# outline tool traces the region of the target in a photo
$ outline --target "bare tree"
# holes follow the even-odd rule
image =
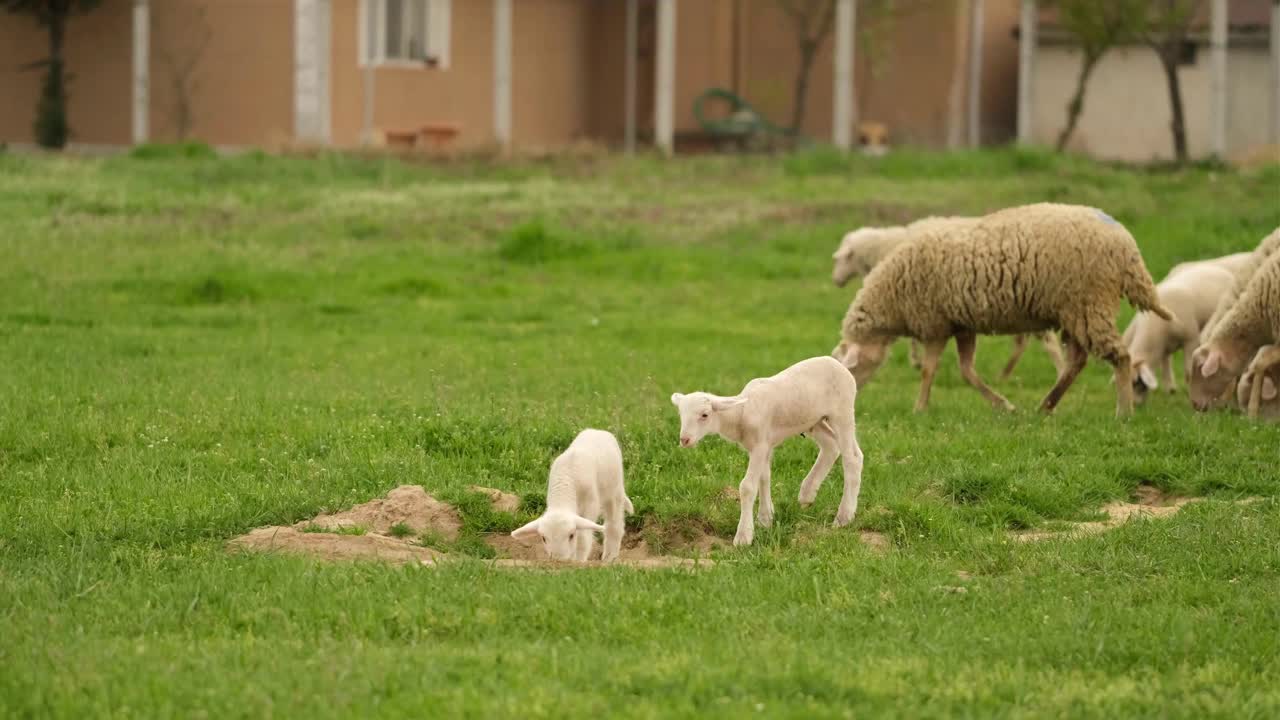
[[[1065,148],[1076,128],[1084,106],[1084,99],[1088,82],[1098,63],[1111,48],[1138,38],[1146,11],[1147,0],[1057,0],[1060,24],[1079,43],[1082,54],[1081,65],[1073,95],[1067,106],[1067,121],[1057,139],[1056,148],[1060,151]]]
[[[43,147],[60,149],[65,146],[71,133],[67,117],[67,97],[66,86],[69,76],[65,71],[63,53],[68,22],[73,15],[86,13],[99,5],[102,0],[0,0],[0,8],[11,13],[29,15],[46,31],[49,44],[48,58],[29,64],[30,68],[45,67],[46,73],[36,111],[35,132],[37,142]]]
[[[792,21],[796,35],[800,61],[793,90],[793,105],[789,130],[794,136],[800,133],[805,114],[808,89],[813,62],[834,26],[836,0],[775,0]]]
[[[194,99],[199,86],[198,69],[212,37],[212,33],[207,18],[207,5],[201,4],[190,16],[189,22],[184,24],[183,33],[169,36],[166,45],[156,53],[166,72],[173,94],[171,110],[177,141],[186,140],[194,123]]]
[[[1200,14],[1204,5],[1203,0],[1152,0],[1148,5],[1145,22],[1140,35],[1145,43],[1156,52],[1166,77],[1172,116],[1171,127],[1176,161],[1183,164],[1188,158],[1184,107],[1178,73],[1178,69],[1188,49],[1191,25]]]

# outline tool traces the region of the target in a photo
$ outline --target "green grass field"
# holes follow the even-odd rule
[[[1280,171],[1133,171],[1032,152],[932,155],[903,152],[875,162],[816,152],[786,158],[608,159],[432,166],[353,158],[215,158],[156,151],[102,161],[0,156],[0,716],[5,717],[1091,717],[1275,717],[1280,714],[1280,430],[1227,412],[1196,417],[1184,395],[1153,397],[1129,422],[1116,421],[1109,369],[1093,361],[1052,418],[1033,413],[1054,378],[1046,354],[1034,344],[1004,391],[1021,411],[999,416],[961,380],[949,349],[927,415],[911,413],[917,383],[902,345],[858,399],[859,436],[867,458],[857,527],[887,533],[893,549],[877,554],[831,523],[841,487],[838,466],[809,511],[794,498],[817,449],[798,438],[779,448],[773,469],[776,524],[708,570],[590,569],[555,573],[500,570],[471,559],[434,569],[227,553],[226,540],[257,526],[297,522],[417,483],[446,498],[474,482],[537,498],[550,460],[586,425],[619,435],[639,522],[672,528],[693,524],[731,538],[738,508],[720,492],[742,479],[746,454],[716,438],[682,451],[671,391],[735,392],[748,380],[831,350],[853,290],[830,286],[830,254],[846,228],[1044,200],[1098,205],[1130,227],[1157,279],[1176,261],[1248,249],[1280,222]],[[1142,484],[1207,499],[1166,520],[1137,521],[1095,538],[1013,543],[1011,532],[1089,519]],[[979,341],[979,370],[993,382],[1011,346],[1005,338]]]

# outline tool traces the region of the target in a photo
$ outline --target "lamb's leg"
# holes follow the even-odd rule
[[[739,485],[740,508],[740,518],[734,541],[734,546],[749,545],[753,542],[754,532],[753,513],[757,492],[757,484],[761,471],[768,465],[769,448],[752,448],[749,452],[749,462],[745,476]]]
[[[601,558],[603,562],[611,562],[617,558],[625,531],[624,507],[622,501],[614,501],[606,504],[605,513],[605,527],[603,551]]]
[[[974,368],[974,361],[976,353],[976,336],[971,333],[956,334],[957,350],[961,374],[968,383],[977,390],[991,403],[994,408],[1009,411],[1016,409],[1008,400],[985,384]]]
[[[580,562],[585,562],[591,559],[591,554],[594,549],[595,543],[595,532],[588,530],[579,530],[576,542],[575,559]]]
[[[1117,402],[1116,411],[1117,417],[1124,417],[1132,414],[1134,406],[1131,358],[1127,350],[1114,330],[1109,337],[1104,337],[1097,345],[1094,351],[1096,355],[1113,366],[1117,395]]]
[[[771,466],[773,458],[773,449],[769,451],[767,460],[759,477],[759,505],[757,513],[757,520],[760,526],[767,528],[771,526],[774,513],[774,509],[771,497]]]
[[[857,510],[864,460],[864,456],[857,441],[855,427],[851,420],[837,428],[842,454],[844,483],[842,495],[834,523],[835,527],[843,527],[853,520]]]
[[[1064,335],[1062,339],[1065,345],[1067,354],[1066,365],[1059,373],[1057,381],[1043,400],[1040,406],[1040,412],[1051,413],[1084,367],[1087,360],[1087,355],[1083,347],[1070,336]]]
[[[925,343],[923,356],[921,364],[921,383],[917,400],[914,408],[915,412],[922,412],[927,409],[931,390],[940,356],[945,348],[947,339],[939,341],[930,341]]]
[[[803,508],[812,505],[821,486],[839,456],[839,443],[837,438],[820,423],[811,430],[809,434],[819,448],[819,454],[813,466],[801,483],[799,495],[799,503]]]
[[[1176,386],[1171,355],[1166,355],[1161,362],[1161,368],[1162,380],[1165,384],[1167,393],[1172,394],[1176,393]]]
[[[1025,334],[1019,334],[1014,337],[1014,345],[1010,357],[1000,375],[1000,380],[1003,381],[1009,378],[1012,374],[1026,348],[1029,340]]]

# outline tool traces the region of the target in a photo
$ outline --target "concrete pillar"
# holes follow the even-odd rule
[[[1019,58],[1017,128],[1017,139],[1019,144],[1029,144],[1032,140],[1032,122],[1034,85],[1033,80],[1034,64],[1037,42],[1037,0],[1021,0]]]
[[[674,96],[676,53],[675,43],[676,33],[676,0],[657,0],[657,37],[655,119],[655,143],[664,155],[672,156],[674,148]]]
[[[324,144],[329,144],[331,126],[330,71],[331,0],[295,0],[294,44],[295,54],[294,110],[295,126],[294,133],[296,140]]]
[[[1271,142],[1280,146],[1280,0],[1274,0],[1271,13],[1270,34],[1271,76],[1271,97],[1272,103],[1271,126]]]
[[[1228,25],[1227,0],[1211,0],[1211,75],[1210,79],[1211,91],[1211,128],[1210,145],[1212,153],[1219,158],[1225,158],[1227,154],[1227,61]]]
[[[494,115],[493,119],[495,139],[504,153],[511,150],[512,137],[512,0],[494,0]]]
[[[856,5],[855,0],[837,0],[836,15],[834,63],[834,74],[833,143],[837,147],[846,151],[852,147],[854,112],[854,86]]]
[[[149,140],[149,74],[150,52],[149,41],[150,19],[150,0],[134,0],[132,11],[133,26],[132,35],[132,138],[133,144],[143,144]]]
[[[978,148],[981,144],[981,131],[982,127],[981,104],[985,20],[984,22],[984,0],[971,0],[968,70],[968,91],[967,114],[968,144],[970,148]]]
[[[624,143],[627,154],[634,153],[636,144],[637,124],[636,114],[637,110],[638,34],[639,4],[638,0],[626,0],[625,61],[624,95],[624,112],[625,118]]]

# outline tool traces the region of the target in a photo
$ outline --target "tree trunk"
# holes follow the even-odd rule
[[[63,50],[68,10],[52,9],[48,17],[49,43],[48,65],[37,109],[35,128],[37,142],[45,148],[60,149],[66,145],[69,135],[66,113],[66,95]]]
[[[795,84],[790,129],[793,135],[799,136],[804,118],[807,100],[807,93],[812,65],[817,53],[817,43],[806,43],[801,46],[800,64]]]
[[[1089,78],[1102,56],[1086,54],[1083,58],[1081,70],[1078,77],[1075,92],[1067,107],[1067,122],[1057,139],[1056,150],[1060,152],[1064,149],[1076,128],[1083,109],[1085,92]]]
[[[1185,117],[1179,77],[1177,71],[1181,42],[1167,44],[1158,54],[1167,79],[1172,117],[1171,126],[1176,161],[1180,164],[1187,162],[1188,154],[1185,127]]]

